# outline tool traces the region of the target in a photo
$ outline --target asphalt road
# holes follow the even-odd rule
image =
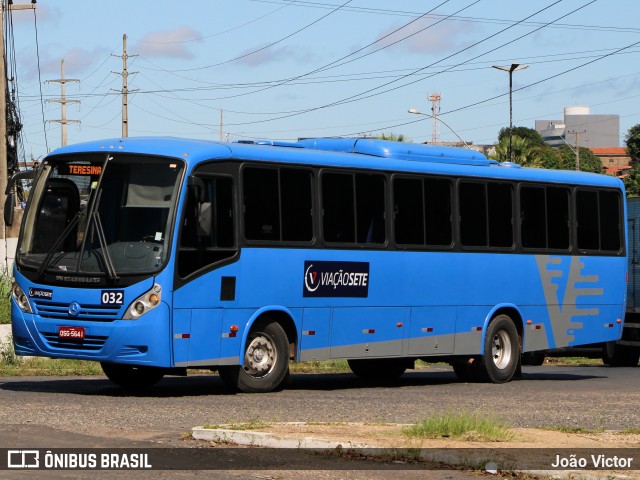
[[[417,372],[407,372],[396,385],[381,387],[368,385],[350,374],[294,374],[286,390],[267,394],[246,394],[230,392],[215,374],[184,377],[167,377],[145,393],[130,394],[116,387],[103,377],[0,377],[0,448],[164,447],[198,447],[198,441],[180,439],[194,426],[250,421],[373,422],[410,423],[435,414],[451,411],[485,412],[499,415],[514,427],[573,426],[612,429],[638,428],[640,421],[640,368],[524,366],[524,376],[505,385],[460,383],[449,367],[433,367]],[[428,478],[464,478],[464,474],[431,471]],[[291,478],[320,478],[319,472],[296,472]],[[349,476],[341,472],[340,478],[372,478],[354,470]],[[225,478],[247,478],[247,472],[227,472]],[[59,478],[77,478],[61,472]],[[115,472],[101,472],[106,479]],[[410,479],[418,472],[404,472]],[[157,473],[153,478],[163,478],[164,473]],[[15,478],[1,473],[0,478]],[[289,478],[280,472],[275,477]]]

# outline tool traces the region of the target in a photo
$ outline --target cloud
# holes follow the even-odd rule
[[[140,54],[151,57],[165,57],[190,59],[195,57],[190,49],[194,42],[201,42],[201,35],[193,29],[186,27],[176,29],[167,31],[159,31],[147,33],[144,37],[137,42],[131,50],[133,54]]]
[[[448,20],[436,24],[437,19],[425,17],[393,33],[398,27],[391,28],[381,33],[379,42],[375,44],[372,48],[378,49],[382,46],[389,46],[388,49],[399,50],[414,54],[435,53],[443,53],[460,49],[469,43],[467,36],[474,28],[472,23],[462,21]]]
[[[286,46],[278,47],[271,46],[261,49],[255,49],[248,50],[238,55],[237,63],[253,67],[266,64],[278,62],[285,60],[290,60],[298,64],[306,64],[317,58],[317,54],[310,52],[307,48]]]
[[[96,47],[90,50],[78,47],[70,49],[63,53],[59,53],[55,46],[46,46],[40,50],[41,63],[40,66],[43,81],[50,78],[60,78],[61,72],[61,62],[64,58],[65,78],[77,78],[79,74],[95,69],[95,65],[96,59],[102,59],[109,53],[106,48]],[[19,71],[31,78],[38,76],[37,65],[31,50],[23,49],[22,54],[17,57],[20,59]]]

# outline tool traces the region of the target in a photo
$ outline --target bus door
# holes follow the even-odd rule
[[[189,180],[186,203],[182,213],[180,228],[181,228],[177,257],[176,275],[181,281],[174,293],[173,338],[173,353],[175,366],[197,366],[216,365],[219,359],[222,334],[223,310],[235,296],[234,265],[225,267],[237,253],[233,204],[234,192],[232,177],[209,174],[201,169],[201,173],[196,172]]]

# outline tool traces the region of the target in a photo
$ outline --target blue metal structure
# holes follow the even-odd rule
[[[47,156],[33,187],[16,256],[12,319],[16,354],[100,361],[108,377],[124,387],[139,387],[188,368],[216,368],[226,382],[245,391],[270,391],[286,380],[289,358],[298,361],[346,358],[357,375],[379,379],[397,377],[417,359],[451,362],[460,378],[504,382],[519,373],[520,353],[619,339],[623,328],[627,271],[624,190],[620,180],[602,175],[525,168],[491,160],[472,150],[365,139],[311,139],[294,142],[221,143],[170,138],[124,138],[67,146]],[[352,232],[343,238],[339,226]]]

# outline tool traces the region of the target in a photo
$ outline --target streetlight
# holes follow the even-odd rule
[[[430,115],[424,113],[419,111],[415,108],[409,108],[408,113],[414,114],[421,115],[433,118],[442,123],[453,132],[464,145],[466,148],[471,149],[471,148],[454,129],[438,116]]]
[[[510,73],[509,74],[509,114],[510,118],[509,139],[509,160],[514,163],[512,144],[512,132],[513,128],[512,121],[512,75],[514,71],[526,69],[528,65],[514,63],[509,66],[501,66],[495,65],[491,67]]]

